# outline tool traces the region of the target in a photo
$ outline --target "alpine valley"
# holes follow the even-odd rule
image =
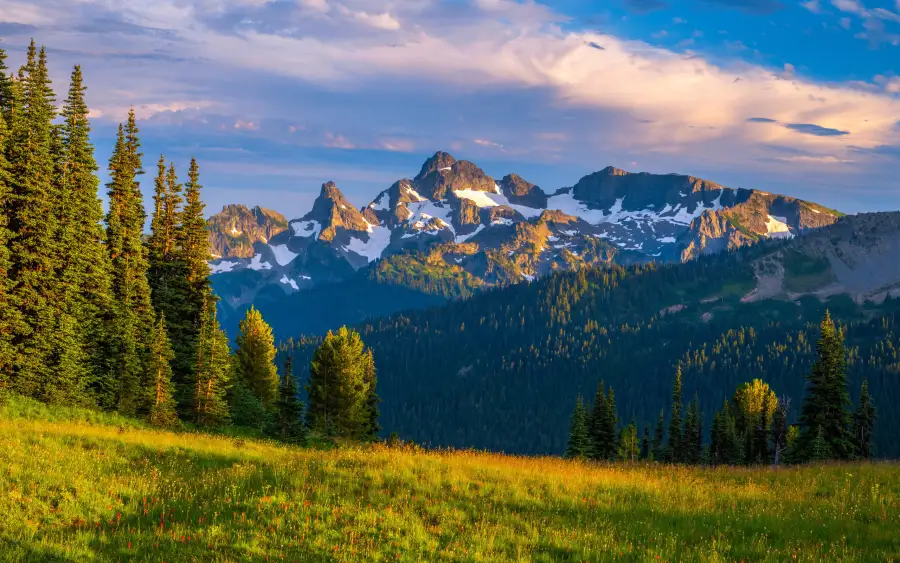
[[[333,182],[325,183],[308,214],[290,221],[276,211],[231,204],[209,220],[213,283],[221,302],[223,325],[232,332],[244,310],[252,303],[264,313],[280,337],[317,332],[402,310],[427,307],[472,294],[480,289],[531,280],[552,273],[605,264],[676,263],[773,238],[791,238],[834,223],[841,214],[814,203],[752,189],[734,189],[691,176],[632,173],[609,167],[580,179],[574,186],[545,190],[512,173],[496,180],[472,163],[440,151],[426,161],[414,179],[400,179],[359,210],[350,204]]]

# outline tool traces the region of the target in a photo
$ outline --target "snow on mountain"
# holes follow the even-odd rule
[[[249,269],[259,276],[226,286],[233,304],[251,298],[260,287],[269,284],[296,290],[347,279],[355,271],[396,255],[427,251],[428,261],[445,264],[488,285],[536,277],[553,271],[612,261],[623,263],[688,260],[702,254],[755,242],[760,237],[791,237],[834,222],[837,213],[810,202],[754,190],[733,189],[690,176],[632,173],[610,167],[581,178],[575,185],[548,192],[512,173],[497,181],[471,162],[457,160],[447,153],[435,153],[414,179],[399,180],[359,210],[349,203],[333,182],[325,183],[310,212],[300,218],[284,222],[283,230],[260,233],[239,259],[227,255],[210,263],[217,285]],[[247,212],[231,209],[230,214],[210,221],[226,231],[246,229],[251,221],[236,222],[230,218]]]

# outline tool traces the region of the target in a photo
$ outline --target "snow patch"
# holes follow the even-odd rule
[[[675,237],[663,237],[659,239],[657,239],[659,243],[667,244],[671,244],[676,242],[676,241]]]
[[[285,275],[279,280],[283,284],[289,285],[295,290],[300,290],[296,281],[292,279],[290,279]]]
[[[275,261],[281,266],[287,266],[299,255],[290,251],[287,246],[288,245],[281,245],[270,246],[270,247],[274,255]]]
[[[257,253],[253,258],[248,266],[248,268],[259,271],[260,270],[267,270],[272,269],[272,265],[270,263],[261,261],[262,255]]]
[[[449,167],[444,167],[437,170],[439,171],[448,171],[452,169],[452,167],[448,166]]]
[[[211,269],[210,274],[213,275],[223,273],[230,273],[234,267],[238,265],[238,262],[227,261],[223,261],[216,264],[210,264]]]
[[[316,238],[321,231],[321,225],[316,221],[296,221],[289,224],[294,235],[306,238],[311,237]]]
[[[500,218],[491,222],[491,226],[499,226],[501,225],[506,226],[510,226],[514,224],[514,221],[510,219],[506,218]]]
[[[370,263],[380,258],[385,249],[389,246],[391,239],[391,230],[386,227],[373,225],[367,222],[369,237],[367,241],[352,237],[348,245],[344,249],[350,251],[367,258]]]
[[[389,209],[390,198],[388,192],[383,192],[379,198],[368,205],[370,208],[376,211],[381,211]]]
[[[475,231],[468,234],[460,235],[455,238],[455,243],[463,243],[467,241],[482,231],[486,227],[482,224],[479,224]]]
[[[528,219],[540,216],[544,209],[527,207],[523,205],[512,204],[501,192],[499,185],[495,184],[495,192],[488,192],[476,190],[455,190],[453,193],[461,199],[466,199],[473,202],[477,207],[487,208],[499,206],[506,206],[512,208]]]
[[[793,238],[794,234],[791,232],[789,227],[786,223],[786,218],[768,215],[766,224],[767,236],[771,238]]]

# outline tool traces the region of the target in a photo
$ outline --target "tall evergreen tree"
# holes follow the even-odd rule
[[[846,383],[844,337],[843,332],[836,327],[828,311],[821,323],[821,334],[816,346],[817,358],[810,373],[807,377],[807,392],[803,403],[799,420],[801,427],[801,434],[799,438],[799,447],[811,460],[813,457],[812,446],[820,431],[831,455],[838,459],[850,459],[855,453],[851,426],[850,401]],[[817,455],[823,450],[819,448]]]
[[[217,310],[212,295],[205,302],[202,310],[195,351],[194,390],[193,410],[196,422],[204,426],[219,426],[230,422],[229,404],[227,399],[233,370],[233,360],[231,355],[228,337],[221,329],[217,319]]]
[[[293,359],[289,353],[285,358],[284,365],[278,389],[278,397],[275,404],[272,433],[279,440],[290,443],[302,443],[305,438],[305,429],[302,418],[304,406],[298,395],[299,388],[293,374]]]
[[[640,460],[646,460],[650,459],[651,453],[651,443],[649,430],[649,426],[644,426],[643,436],[641,441],[640,452]]]
[[[769,464],[771,461],[771,453],[769,445],[769,439],[772,420],[768,417],[771,410],[770,406],[772,401],[771,397],[768,393],[764,398],[760,414],[754,429],[753,444],[753,462],[759,464]]]
[[[150,405],[148,418],[151,424],[162,427],[171,427],[177,425],[178,421],[175,405],[172,377],[171,361],[174,357],[169,340],[164,316],[160,315],[158,322],[155,328],[148,360],[149,377],[148,400]]]
[[[604,459],[607,455],[609,438],[606,434],[606,424],[608,408],[604,382],[600,381],[594,399],[592,408],[588,417],[589,450],[586,455],[591,459],[597,460]]]
[[[191,294],[187,268],[180,253],[178,220],[180,216],[181,192],[174,166],[170,164],[167,170],[164,156],[161,155],[157,165],[157,175],[154,181],[154,209],[151,221],[151,234],[148,241],[149,267],[148,276],[154,308],[164,314],[169,320],[168,329],[174,352],[173,373],[179,410],[186,415],[196,406],[194,402],[196,377],[194,373],[197,347],[198,327],[207,320],[202,318],[203,301],[197,311],[195,303],[189,301]]]
[[[145,215],[138,176],[143,173],[139,141],[135,115],[131,109],[125,126],[120,125],[116,144],[110,161],[108,190],[109,208],[106,218],[107,228],[107,250],[110,255],[112,271],[112,292],[114,304],[113,359],[109,376],[102,387],[114,390],[115,405],[122,413],[133,414],[143,408],[140,390],[154,325],[154,317],[147,274],[149,268],[146,248],[142,241],[142,237]]]
[[[784,461],[784,455],[787,448],[788,416],[788,399],[782,398],[779,402],[773,415],[771,427],[771,439],[773,460],[773,464],[777,466]]]
[[[859,402],[853,418],[853,437],[855,441],[858,455],[864,459],[869,459],[872,455],[872,449],[871,442],[877,415],[874,405],[872,404],[869,392],[868,380],[864,380],[861,386]]]
[[[309,380],[306,387],[309,399],[307,422],[311,429],[329,435],[359,439],[372,438],[371,390],[374,385],[374,369],[371,353],[365,347],[358,333],[343,327],[336,332],[329,332],[315,353],[311,362]]]
[[[13,86],[12,81],[8,73],[9,69],[6,65],[7,53],[0,47],[0,114],[4,119],[8,119],[13,103]]]
[[[682,412],[682,374],[680,366],[677,368],[675,380],[673,384],[672,401],[672,413],[669,425],[669,440],[667,450],[667,460],[678,463],[683,457],[682,430],[683,423]]]
[[[8,222],[11,200],[9,169],[6,157],[7,143],[9,137],[4,116],[0,112],[0,393],[9,385],[7,378],[12,367],[15,356],[15,349],[12,342],[13,334],[21,329],[21,320],[18,309],[11,299],[12,281],[10,277],[11,259],[9,250],[12,234],[9,229]],[[0,67],[3,61],[0,56]]]
[[[11,385],[19,393],[43,399],[64,395],[56,385],[68,386],[71,382],[66,374],[59,373],[53,363],[58,340],[60,294],[57,275],[59,250],[56,198],[56,159],[52,149],[56,145],[53,121],[56,114],[44,48],[38,54],[33,40],[28,49],[26,65],[20,70],[21,93],[21,108],[18,116],[13,118],[8,163],[13,195],[8,211],[13,240],[10,248],[13,261],[10,270],[12,299],[17,303],[23,322],[22,329],[14,335],[15,356]]]
[[[63,120],[61,127],[61,187],[57,204],[60,214],[61,243],[60,276],[64,290],[61,300],[78,326],[77,335],[72,335],[73,345],[83,348],[87,364],[82,369],[92,377],[108,372],[111,351],[108,346],[112,309],[109,257],[104,247],[102,226],[103,213],[98,194],[99,181],[96,175],[98,168],[90,138],[90,125],[81,68],[77,65],[72,72],[69,92],[61,113]],[[101,403],[109,404],[109,397],[101,399]],[[94,392],[101,391],[94,385]]]
[[[377,378],[373,352],[370,348],[366,354],[364,362],[364,382],[368,389],[365,406],[365,415],[367,420],[367,424],[362,433],[362,438],[368,440],[375,440],[382,429],[379,422],[380,416],[380,411],[379,404],[381,400],[377,393]]]
[[[258,310],[251,306],[246,313],[245,318],[239,322],[239,333],[236,339],[237,348],[236,353],[236,375],[265,408],[273,406],[277,397],[278,378],[277,369],[274,363],[276,351],[271,327],[264,320]]]
[[[660,412],[655,429],[652,445],[652,458],[657,461],[662,461],[665,459],[664,438],[664,411],[660,409]]]
[[[619,423],[615,398],[614,391],[610,386],[606,399],[606,416],[603,422],[603,430],[605,450],[603,454],[604,459],[613,460],[618,452],[619,440],[619,433],[618,429]]]
[[[202,187],[199,182],[199,168],[196,160],[192,158],[188,174],[188,181],[185,185],[185,204],[181,217],[181,231],[180,235],[181,255],[185,263],[191,292],[190,301],[199,312],[206,294],[210,292],[209,276],[210,272],[208,261],[210,257],[207,225],[204,216],[205,205],[202,201],[200,195]]]
[[[567,448],[564,456],[569,459],[579,459],[587,457],[590,442],[587,425],[587,413],[582,396],[580,394],[577,399],[575,408],[572,416]]]

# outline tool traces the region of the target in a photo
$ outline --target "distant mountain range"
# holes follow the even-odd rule
[[[359,210],[349,203],[334,183],[326,182],[308,214],[290,221],[276,211],[231,204],[209,220],[213,282],[227,309],[240,309],[253,302],[277,300],[310,289],[367,277],[371,281],[396,284],[428,295],[452,298],[469,295],[477,289],[534,279],[550,273],[606,263],[678,262],[772,238],[789,238],[834,223],[840,213],[814,203],[756,190],[734,189],[688,175],[633,173],[609,167],[580,179],[574,186],[547,191],[512,173],[497,181],[473,164],[440,151],[426,161],[415,178],[399,180]],[[349,317],[334,322],[352,322],[368,315],[363,304]]]

